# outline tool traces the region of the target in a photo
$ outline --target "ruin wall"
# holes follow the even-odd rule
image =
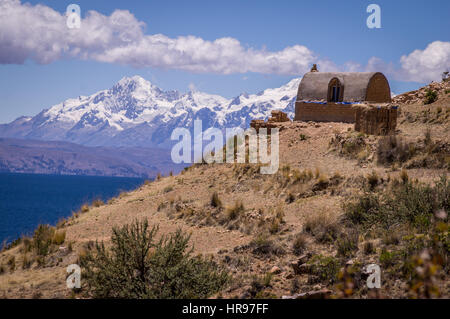
[[[315,103],[299,102],[295,102],[295,121],[304,121],[327,122],[336,122],[355,123],[355,105],[329,103],[323,104]]]

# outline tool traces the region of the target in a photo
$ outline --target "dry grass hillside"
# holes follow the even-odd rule
[[[190,241],[195,253],[210,257],[231,275],[231,280],[215,297],[235,298],[328,297],[369,298],[450,297],[448,216],[450,201],[450,181],[444,177],[450,171],[450,94],[444,93],[433,103],[424,106],[421,101],[416,104],[400,104],[401,113],[396,137],[367,136],[354,131],[352,124],[301,122],[280,123],[280,168],[275,175],[260,175],[258,165],[242,164],[196,164],[176,176],[162,177],[131,192],[122,194],[106,203],[96,202],[84,207],[70,218],[47,232],[50,237],[46,251],[40,253],[36,248],[39,237],[22,239],[0,253],[0,298],[89,298],[84,289],[74,292],[66,288],[66,267],[91,250],[95,241],[105,241],[108,245],[113,227],[128,224],[136,220],[147,219],[150,225],[159,225],[159,234],[168,234],[180,229],[192,235]],[[364,266],[373,263],[380,264],[382,272],[382,286],[375,292],[366,287]]]

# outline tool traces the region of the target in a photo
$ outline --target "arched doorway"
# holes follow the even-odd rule
[[[330,102],[342,102],[343,98],[343,86],[338,78],[335,77],[330,80],[328,87],[328,96],[327,101]]]

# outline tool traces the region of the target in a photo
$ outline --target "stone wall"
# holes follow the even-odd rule
[[[378,106],[358,104],[346,104],[324,103],[326,104],[314,103],[296,102],[295,115],[294,121],[334,122],[355,123],[355,130],[368,134],[377,135],[387,135],[395,133],[397,121],[397,108],[390,106]]]
[[[363,132],[363,133],[375,135],[386,135],[395,134],[395,132],[397,121],[397,108],[388,107],[362,106],[356,107],[355,124],[355,131]]]
[[[252,120],[250,123],[250,127],[254,128],[258,133],[260,128],[267,128],[267,133],[271,133],[271,128],[275,128],[278,126],[274,123],[289,122],[290,120],[285,112],[284,114],[284,112],[277,110],[275,110],[271,112],[271,116],[266,123],[264,120]]]
[[[341,104],[329,103],[323,104],[315,103],[295,102],[295,121],[304,121],[327,122],[336,122],[355,123],[355,106],[350,104]]]

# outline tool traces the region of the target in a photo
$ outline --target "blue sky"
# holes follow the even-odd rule
[[[192,66],[190,56],[183,62],[161,62],[165,57],[157,57],[136,62],[143,54],[130,58],[97,51],[95,44],[81,47],[89,57],[71,54],[40,58],[42,43],[28,46],[25,53],[21,45],[11,44],[11,40],[0,43],[0,64],[0,123],[8,122],[21,115],[33,115],[67,98],[90,94],[110,87],[124,76],[140,75],[163,89],[175,89],[185,92],[193,85],[197,90],[233,97],[242,92],[256,93],[266,88],[280,86],[295,77],[300,77],[312,63],[319,61],[319,68],[330,66],[344,71],[349,64],[359,71],[372,70],[374,66],[368,63],[371,58],[377,57],[375,66],[387,74],[394,92],[399,93],[419,87],[433,79],[438,80],[438,70],[450,67],[448,45],[450,38],[450,1],[357,1],[274,1],[113,1],[109,0],[69,1],[24,1],[10,9],[19,10],[27,2],[32,5],[27,9],[33,21],[24,23],[17,34],[26,44],[45,33],[45,24],[37,24],[41,16],[34,5],[41,4],[63,14],[68,4],[73,3],[80,5],[83,20],[91,9],[107,17],[119,9],[129,11],[134,17],[132,23],[145,22],[144,35],[162,34],[170,41],[182,37],[193,36],[209,43],[221,38],[231,38],[238,41],[243,50],[262,52],[282,52],[285,48],[299,46],[307,48],[308,53],[289,53],[288,57],[294,62],[304,59],[303,63],[291,69],[287,66],[285,71],[274,71],[262,62],[260,70],[257,63],[240,73],[240,55],[249,56],[248,52],[234,54],[223,68],[215,69],[215,60],[203,57]],[[369,29],[366,25],[367,14],[366,9],[371,2],[381,6],[381,29]],[[13,19],[2,22],[0,11],[0,40],[17,29]],[[41,41],[54,41],[59,43],[61,34]],[[22,54],[28,56],[22,62],[19,58]],[[428,63],[429,58],[436,59],[436,63]],[[109,43],[108,49],[117,44]],[[203,69],[202,58],[206,64]]]

